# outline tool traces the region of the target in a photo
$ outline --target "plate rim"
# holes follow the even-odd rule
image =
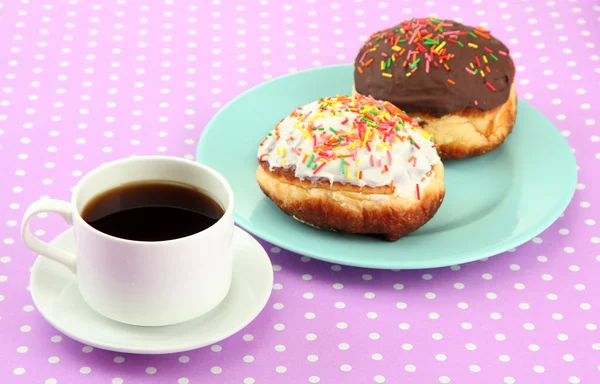
[[[578,178],[577,163],[575,155],[569,142],[563,137],[564,143],[569,150],[568,152],[574,166],[572,174],[567,177],[571,179],[569,191],[557,204],[557,208],[529,229],[509,241],[505,240],[499,243],[467,253],[466,257],[455,256],[442,262],[438,259],[429,260],[424,258],[417,263],[402,266],[393,262],[380,261],[375,263],[370,262],[377,259],[368,259],[364,261],[342,261],[339,257],[297,249],[297,246],[283,239],[271,235],[265,231],[254,231],[250,225],[245,225],[246,220],[242,219],[234,211],[234,219],[237,225],[265,241],[294,253],[330,263],[348,266],[375,269],[426,269],[439,268],[469,263],[504,253],[523,244],[547,230],[564,212],[572,202],[576,189]],[[203,137],[215,126],[215,122],[239,99],[250,93],[279,81],[302,74],[319,71],[340,69],[347,70],[351,68],[353,64],[334,64],[312,68],[285,74],[255,85],[231,99],[216,113],[212,117],[204,128],[198,139],[195,161],[202,163],[201,157],[202,149],[206,145]],[[538,108],[518,96],[517,104],[524,104],[533,109],[558,131],[558,127],[543,113]]]
[[[269,255],[261,244],[248,232],[244,229],[236,226],[235,230],[240,231],[242,236],[247,237],[253,244],[261,249],[261,258],[265,259],[270,267],[269,279],[268,289],[258,298],[256,307],[252,313],[248,318],[226,332],[208,341],[205,339],[199,343],[194,343],[180,344],[169,347],[128,347],[124,344],[120,344],[108,343],[96,338],[92,339],[86,339],[75,332],[71,332],[48,315],[46,310],[42,310],[36,296],[33,282],[36,268],[39,268],[40,263],[56,263],[57,268],[61,265],[43,256],[38,254],[33,265],[29,280],[30,286],[30,295],[37,311],[45,321],[62,334],[80,343],[104,350],[114,352],[145,355],[170,354],[190,351],[202,348],[219,342],[229,338],[238,333],[253,322],[263,311],[272,294],[272,287],[274,280],[274,275]],[[69,228],[55,236],[50,243],[58,241],[63,237],[72,236],[73,228]],[[139,328],[165,328],[171,326],[157,327],[141,327],[124,324],[127,326]],[[188,321],[192,322],[197,320],[197,318]],[[84,301],[82,305],[87,305]],[[98,313],[97,316],[103,316]]]

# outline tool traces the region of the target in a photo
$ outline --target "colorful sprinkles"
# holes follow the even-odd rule
[[[318,108],[312,113],[305,113],[300,106],[292,112],[289,117],[294,118],[293,131],[288,140],[279,141],[280,145],[273,149],[278,156],[299,156],[299,165],[311,171],[311,175],[318,175],[327,163],[339,164],[338,175],[351,180],[363,180],[363,170],[376,168],[382,174],[389,173],[394,164],[392,151],[398,143],[405,145],[409,143],[412,151],[410,166],[415,167],[421,148],[411,135],[420,134],[435,147],[432,136],[419,128],[417,121],[387,101],[379,101],[369,96],[339,96],[322,98],[317,101]],[[339,118],[339,123],[332,124],[338,129],[318,123],[331,118]],[[349,120],[347,112],[354,112],[357,116]],[[359,149],[365,158],[361,167]],[[269,138],[269,135],[260,143],[261,148]],[[415,190],[419,199],[419,188],[417,183]],[[387,184],[396,189],[393,180]],[[275,132],[279,132],[280,123],[275,127]],[[259,156],[259,161],[263,161],[263,154]],[[300,140],[293,140],[296,136]]]
[[[432,17],[428,18],[415,18],[404,22],[394,29],[389,29],[372,34],[365,46],[366,50],[355,65],[360,74],[364,74],[364,68],[369,66],[374,60],[374,54],[382,58],[380,68],[383,77],[391,78],[390,68],[394,65],[400,65],[405,68],[405,76],[409,77],[420,69],[429,74],[431,70],[444,69],[449,75],[447,83],[451,85],[457,84],[450,76],[452,72],[451,65],[452,58],[456,56],[447,49],[449,44],[476,51],[470,66],[465,68],[466,72],[474,76],[479,73],[483,85],[493,92],[497,90],[485,75],[494,69],[489,67],[494,61],[498,61],[498,55],[507,57],[507,52],[499,50],[495,52],[486,45],[486,41],[491,39],[490,31],[478,26],[470,31],[453,29],[454,23]],[[483,53],[478,52],[481,47]]]

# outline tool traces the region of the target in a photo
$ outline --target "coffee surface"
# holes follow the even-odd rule
[[[106,191],[93,198],[83,209],[82,216],[87,223],[96,229],[108,235],[129,240],[144,241],[159,241],[170,240],[187,236],[200,232],[210,227],[218,221],[225,212],[219,203],[202,191],[192,186],[164,181],[145,181],[126,184]]]

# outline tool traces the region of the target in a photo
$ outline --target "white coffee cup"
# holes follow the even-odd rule
[[[205,314],[216,307],[226,296],[230,288],[232,276],[232,257],[230,250],[234,227],[233,213],[234,207],[234,195],[226,179],[210,167],[191,161],[167,156],[142,156],[127,158],[102,165],[84,176],[74,188],[71,202],[49,199],[35,201],[25,212],[21,229],[23,241],[33,251],[62,264],[76,274],[79,289],[83,298],[92,309],[110,319],[124,323],[143,326],[161,326],[181,323]],[[224,209],[224,215],[211,227],[189,236],[165,241],[148,242],[128,240],[111,236],[97,230],[83,220],[81,212],[89,201],[103,192],[126,183],[159,180],[183,183],[196,187],[215,199]],[[48,244],[33,236],[29,228],[30,220],[40,212],[56,212],[73,228],[76,244],[76,253],[72,254]]]

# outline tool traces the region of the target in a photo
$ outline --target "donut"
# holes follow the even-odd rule
[[[517,111],[517,96],[514,83],[515,67],[507,47],[487,30],[481,27],[474,28],[451,20],[442,20],[432,17],[411,19],[372,34],[360,49],[355,59],[353,94],[369,95],[377,99],[388,101],[419,121],[423,129],[433,136],[442,160],[467,158],[484,154],[500,146],[513,129]]]
[[[322,230],[380,237],[394,242],[421,227],[433,217],[442,203],[445,194],[444,169],[432,137],[421,129],[416,121],[388,102],[377,100],[370,96],[358,95],[354,97],[338,95],[322,98],[297,108],[275,125],[258,146],[258,165],[255,176],[261,191],[284,213],[303,223]]]

